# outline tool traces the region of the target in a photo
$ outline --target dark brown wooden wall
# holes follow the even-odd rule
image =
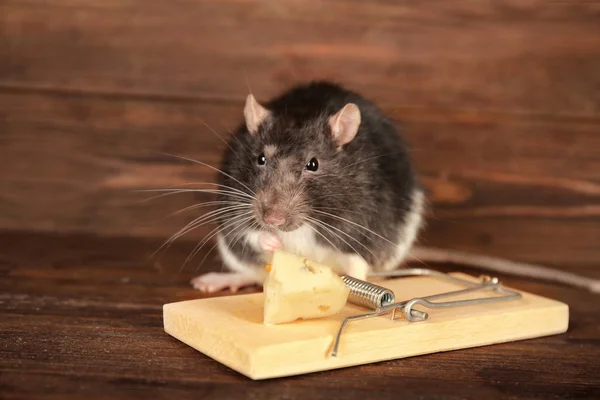
[[[432,195],[432,215],[423,239],[427,243],[567,267],[574,264],[598,267],[600,263],[600,5],[593,1],[386,1],[94,0],[1,0],[0,12],[0,227],[5,229],[89,232],[108,235],[170,236],[194,215],[185,214],[163,220],[168,214],[197,200],[186,194],[147,202],[131,189],[164,187],[214,178],[212,170],[163,156],[161,152],[177,153],[215,164],[223,144],[204,124],[224,135],[239,122],[248,84],[260,101],[295,82],[316,78],[332,78],[371,97],[403,124],[415,160]],[[190,239],[201,237],[206,231],[189,234]]]

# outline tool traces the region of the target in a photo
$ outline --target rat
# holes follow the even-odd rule
[[[409,150],[399,130],[374,102],[336,83],[325,81],[312,81],[292,87],[261,105],[251,93],[247,96],[243,112],[244,120],[232,134],[222,157],[218,186],[217,248],[227,272],[212,272],[198,276],[190,281],[195,288],[205,292],[214,292],[229,289],[233,291],[252,285],[262,286],[266,277],[265,265],[270,262],[274,250],[281,249],[330,266],[338,273],[364,280],[372,273],[387,273],[410,261],[459,263],[493,271],[564,283],[600,293],[600,281],[536,265],[449,250],[417,246],[417,238],[425,223],[426,195],[409,156]]]

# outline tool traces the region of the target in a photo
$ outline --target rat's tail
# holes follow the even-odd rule
[[[520,262],[515,262],[500,258],[457,251],[426,247],[421,247],[415,246],[407,257],[407,261],[438,262],[460,264],[500,273],[543,280],[552,281],[576,287],[583,288],[593,293],[600,293],[600,280],[538,265]]]

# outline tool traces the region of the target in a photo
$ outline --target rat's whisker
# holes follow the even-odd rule
[[[245,230],[240,230],[242,234],[240,237],[240,240],[248,231],[257,230],[258,230],[260,226],[259,222],[255,221]],[[243,243],[244,243],[241,252],[242,255],[244,255],[248,244],[248,240],[244,240]],[[225,266],[224,262],[222,265],[221,271],[222,273]],[[228,247],[232,249],[235,244],[235,242],[233,245],[229,245]]]
[[[238,197],[245,197],[254,201],[254,197],[247,193],[237,188],[231,186],[209,182],[189,182],[165,188],[147,189],[138,189],[133,191],[140,192],[155,192],[180,193],[188,191],[193,191],[229,195],[233,196],[238,195]],[[210,185],[225,189],[201,188],[181,188],[177,186],[189,186],[192,185]],[[162,196],[156,196],[158,197],[151,198],[145,201],[149,201]]]
[[[425,266],[428,267],[428,264],[424,261],[417,257],[413,255],[411,251],[410,250],[406,253],[412,258],[420,263]]]
[[[234,247],[244,236],[249,230],[254,229],[258,226],[258,222],[255,220],[245,229],[240,229],[240,232],[236,239],[232,242],[231,247]],[[242,253],[243,254],[247,244],[247,243],[246,239],[243,246]]]
[[[248,232],[247,231],[260,230],[260,224],[258,221],[254,221],[251,225],[245,233],[244,231],[244,234]],[[248,240],[244,240],[243,242],[243,246],[241,252],[242,255],[244,255],[246,251],[246,248],[248,244]]]
[[[237,179],[218,168],[213,167],[209,164],[187,157],[168,153],[164,153],[162,154],[169,155],[175,157],[192,162],[197,163],[206,167],[214,170],[228,177],[238,183],[245,188],[252,194],[256,197],[257,196],[255,192],[253,191],[247,186]]]
[[[238,224],[234,230],[227,234],[223,238],[225,239],[228,235],[232,233],[237,232],[232,239],[232,243],[228,246],[233,248],[239,240],[246,232],[247,227],[244,227],[244,224],[248,222],[248,220],[244,220]],[[218,239],[217,242],[212,246],[198,265],[196,271],[201,267],[208,256],[219,244]]]
[[[228,245],[232,248],[236,245],[238,240],[246,233],[246,230],[242,228],[244,227],[239,225],[235,227],[235,229],[232,228],[230,233],[235,233],[235,234]]]
[[[288,202],[286,208],[289,208],[290,206],[302,192],[305,188],[305,187],[302,183],[294,188],[290,196],[288,196]]]
[[[229,185],[218,184],[214,184],[220,187],[225,189],[226,190],[220,189],[220,190],[224,192],[232,192],[237,193],[243,196],[254,199],[254,196],[242,190]]]
[[[195,204],[176,211],[163,217],[161,220],[165,220],[176,215],[192,210],[197,209],[214,206],[215,205],[220,206],[243,205],[250,206],[250,203],[246,203],[238,201],[224,201],[218,200],[220,201],[210,201],[198,203]],[[203,216],[201,215],[195,218],[200,218]],[[222,209],[222,207],[218,209]]]
[[[354,211],[349,209],[343,208],[323,207],[319,207],[313,206],[314,209],[321,210],[335,210],[344,212],[348,212],[357,214],[365,216],[364,215],[368,212],[366,211],[361,212],[359,211]],[[406,208],[394,207],[389,207],[396,210],[407,212],[408,211],[410,210]]]
[[[307,224],[312,230],[318,234],[325,240],[334,248],[339,252],[341,253],[340,249],[324,235],[310,223],[313,221],[307,220]]]
[[[160,195],[154,196],[145,200],[147,202],[163,197],[175,194],[186,193],[191,193],[195,192],[200,193],[206,193],[213,194],[222,195],[234,198],[242,199],[253,200],[254,198],[248,195],[242,195],[235,192],[231,192],[227,191],[210,189],[149,189],[143,191],[154,192],[165,192]]]
[[[220,191],[207,190],[189,189],[180,189],[178,190],[155,190],[158,192],[165,192],[160,195],[154,196],[145,200],[146,202],[157,199],[159,198],[176,194],[187,193],[204,193],[220,195],[228,197],[233,199],[237,199],[247,201],[251,200],[238,194],[228,193]]]
[[[234,133],[230,130],[230,131],[232,134],[232,136],[231,137],[236,140],[247,156],[249,160],[250,159],[251,160],[252,158],[248,152],[246,151],[245,147],[239,140]],[[256,175],[256,171],[255,169],[251,169],[253,172],[254,170],[254,175]]]
[[[358,240],[340,229],[335,227],[334,226],[322,221],[319,221],[319,222],[340,233],[346,236],[350,239],[351,239],[355,242],[361,246],[371,254],[374,258],[375,259],[377,259],[377,256],[366,246]],[[352,246],[351,248],[359,255],[360,255]],[[316,220],[309,217],[307,218],[311,218],[314,222]],[[340,239],[342,238],[338,236]],[[346,243],[350,246],[347,242]]]
[[[210,126],[204,121],[202,121],[202,123],[225,143],[237,157],[237,158],[241,160],[242,159],[239,155],[223,137],[214,129]],[[240,147],[245,154],[248,158],[248,159],[252,159],[251,158],[248,152],[246,151],[245,147],[237,138],[229,128],[227,128],[231,134],[233,138],[237,141],[240,146]]]
[[[322,229],[333,237],[338,239],[345,243],[347,246],[351,248],[354,253],[355,254],[359,256],[360,256],[360,253],[354,247],[338,234],[332,230],[332,229],[321,222],[317,220],[311,219],[311,222]]]
[[[364,215],[364,212],[353,211],[348,209],[331,207],[313,207],[313,209],[318,210],[328,210],[346,212],[351,213],[359,215]]]
[[[183,213],[190,210],[208,207],[215,205],[221,205],[225,206],[232,205],[244,205],[249,207],[250,205],[248,202],[247,204],[243,203],[234,201],[209,201],[206,202],[195,204],[184,208],[169,214],[166,218]]]
[[[185,266],[193,256],[199,252],[208,235],[212,234],[213,232],[217,232],[219,231],[219,227],[217,227],[212,230],[197,244],[181,266],[179,270],[179,273],[181,273],[185,267]]]
[[[363,226],[359,224],[344,218],[338,216],[334,214],[329,213],[318,210],[314,210],[314,212],[332,217],[359,227],[377,236],[389,243],[395,246],[397,245],[384,237],[378,234],[370,229]]]
[[[230,215],[238,211],[248,210],[251,208],[246,205],[233,205],[217,209],[205,214],[201,219],[195,223],[194,229],[202,225],[217,222],[221,218],[226,218]],[[198,225],[201,221],[201,225]]]
[[[205,238],[197,244],[180,269],[183,269],[189,260],[195,256],[208,241],[209,240],[223,229],[223,226],[217,226],[205,236]],[[229,222],[225,224],[225,226],[234,225],[237,223],[240,218],[244,217],[253,212],[249,211],[251,212],[233,214],[233,216],[229,217]]]
[[[310,217],[306,217],[307,219],[323,229],[334,237],[342,241],[353,250],[356,255],[361,256],[359,252],[353,246],[337,233],[331,229],[335,229],[345,234],[344,232],[328,224]],[[370,252],[371,251],[361,243],[357,241],[357,243],[361,244],[366,249]],[[347,233],[346,235],[351,238]],[[376,256],[373,254],[374,258]]]
[[[230,212],[239,210],[250,209],[248,205],[240,204],[236,204],[225,207],[219,208],[210,212],[206,213],[198,219],[195,220],[193,229],[200,227],[197,224],[202,222],[204,224],[214,222],[218,220],[223,214],[226,215]],[[187,207],[188,209],[191,207]]]
[[[235,151],[225,139],[215,130],[204,121],[201,121],[202,124],[206,127],[224,143],[226,143],[224,144],[230,148],[233,153],[237,156],[238,159],[241,159],[241,157],[239,157],[239,154],[235,152]],[[245,152],[245,150],[242,146],[242,148]]]
[[[153,257],[162,249],[166,246],[165,251],[167,250],[174,241],[193,230],[198,228],[203,225],[212,223],[216,221],[224,214],[232,213],[238,210],[237,208],[227,208],[215,210],[197,218],[192,221],[185,226],[173,235],[167,240],[155,251],[151,254],[149,258]],[[240,209],[246,208],[246,206],[240,207]],[[237,206],[231,206],[234,207],[239,207]]]
[[[171,244],[171,243],[179,237],[185,233],[182,233],[185,229],[191,226],[203,217],[198,217],[189,223],[185,225],[185,226],[175,233],[168,239],[157,249],[147,258],[150,259],[155,256],[158,252],[166,246],[168,247],[164,250],[166,251]]]
[[[252,210],[247,212],[237,215],[232,218],[223,226],[219,226],[212,231],[196,246],[192,252],[188,257],[182,266],[182,270],[188,262],[197,254],[198,254],[203,247],[216,235],[220,232],[229,227],[235,226],[236,228],[241,224],[254,218]],[[226,236],[235,231],[234,229],[226,235]]]
[[[213,182],[203,181],[197,181],[193,182],[180,183],[180,184],[164,188],[165,189],[176,189],[180,186],[201,185],[206,185],[215,186],[238,192],[238,193],[250,196],[249,194],[239,189],[229,185],[226,185]],[[135,189],[132,191],[152,191],[152,189]],[[197,189],[202,189],[201,187]]]
[[[345,212],[349,212],[358,215],[364,215],[364,213],[354,211],[346,209],[337,208],[329,207],[313,207],[313,210],[333,210]],[[367,238],[374,244],[379,246],[379,247],[383,249],[385,248],[384,244],[377,240],[371,235],[363,235]],[[365,229],[364,227],[354,226],[350,227],[355,230],[361,234],[365,234],[359,229]]]
[[[384,157],[391,155],[395,155],[405,153],[409,153],[416,150],[416,149],[411,150],[405,149],[407,150],[403,150],[394,152],[386,153],[369,157],[355,162],[345,166],[345,167],[340,170],[343,171],[353,166],[372,160]]]

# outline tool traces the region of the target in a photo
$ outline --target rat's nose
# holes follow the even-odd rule
[[[263,221],[268,225],[276,226],[280,226],[284,224],[286,220],[284,214],[278,211],[272,210],[270,210],[263,215]]]

